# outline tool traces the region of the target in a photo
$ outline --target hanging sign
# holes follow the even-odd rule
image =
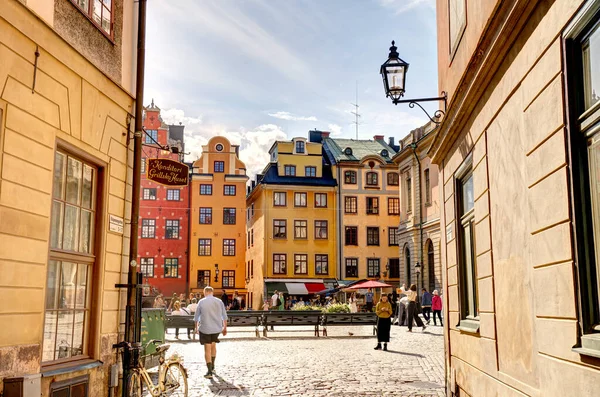
[[[189,172],[189,167],[185,164],[169,159],[149,159],[147,166],[147,179],[148,179],[163,185],[174,186],[184,186],[188,184]]]

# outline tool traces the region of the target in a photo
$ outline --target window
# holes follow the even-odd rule
[[[273,220],[273,237],[275,238],[279,238],[283,239],[287,238],[287,226],[286,228],[287,221],[285,220],[279,220],[275,219],[277,220]]]
[[[388,185],[393,186],[398,186],[399,184],[399,174],[395,172],[391,172],[387,174],[387,181]]]
[[[217,173],[223,173],[224,171],[224,161],[214,161],[214,172]]]
[[[407,174],[406,181],[406,212],[408,213],[412,212],[412,184],[411,177]]]
[[[141,238],[151,238],[151,239],[155,238],[155,235],[156,223],[155,219],[142,219],[142,233]]]
[[[404,251],[405,262],[406,274],[406,285],[410,285],[412,281],[411,272],[411,260],[410,251],[407,245],[406,244]]]
[[[435,270],[434,249],[433,242],[429,239],[427,243],[426,243],[428,275],[429,280],[429,290],[432,291],[436,289],[435,276]]]
[[[425,190],[425,204],[430,206],[431,202],[431,194],[430,177],[430,173],[429,169],[424,170]]]
[[[399,258],[389,258],[389,278],[392,279],[398,279],[400,276],[400,262]],[[433,289],[430,290],[433,291]]]
[[[170,201],[179,201],[180,199],[180,190],[178,189],[167,189],[167,200]]]
[[[344,183],[347,184],[355,184],[357,183],[356,179],[357,173],[354,171],[345,171],[344,176]]]
[[[223,211],[223,224],[230,225],[235,225],[236,223],[236,209],[234,208],[224,208]]]
[[[372,246],[379,246],[379,227],[367,227],[367,245]]]
[[[296,153],[305,153],[305,142],[303,141],[296,141],[295,145],[296,151]]]
[[[474,202],[473,179],[472,170],[468,170],[466,174],[458,179],[457,198],[458,218],[460,221],[458,234],[459,252],[459,290],[461,301],[461,317],[464,319],[475,319],[478,315],[475,260],[474,234]]]
[[[358,277],[358,258],[346,258],[345,261],[345,270],[346,276],[347,278],[352,277]]]
[[[399,245],[399,241],[398,228],[396,227],[388,227],[388,245],[391,246],[397,246]]]
[[[146,132],[144,136],[145,138],[145,144],[156,144],[157,141],[158,143],[158,131],[156,130],[145,130],[145,132]],[[103,0],[106,1],[108,1],[107,0]]]
[[[306,166],[305,169],[305,176],[308,177],[316,177],[316,167],[312,166]]]
[[[211,271],[209,270],[198,270],[197,273],[197,288],[203,288],[210,285],[211,275]]]
[[[234,185],[224,185],[224,195],[227,196],[235,196],[236,194],[236,186]]]
[[[326,208],[327,206],[327,194],[325,193],[315,193],[315,208]]]
[[[234,288],[235,286],[235,271],[231,270],[224,270],[222,273],[222,287],[225,288]]]
[[[250,276],[252,279],[254,272],[254,263],[252,259],[251,261]]]
[[[48,267],[46,275],[46,292],[42,358],[42,362],[46,362],[86,355],[92,291],[92,277],[95,261],[93,242],[96,216],[96,192],[97,171],[95,167],[65,153],[56,151],[53,178],[52,211],[50,228],[51,236]],[[69,251],[68,257],[61,251]]]
[[[141,258],[140,261],[140,271],[143,275],[144,278],[149,277],[153,277],[154,275],[154,258]]]
[[[202,224],[212,224],[212,208],[206,207],[201,207],[200,210],[200,214],[199,223]]]
[[[378,184],[378,174],[375,172],[367,172],[366,175],[366,185],[369,186],[377,186]]]
[[[458,47],[459,44],[466,26],[466,0],[449,0],[449,51],[452,56]]]
[[[201,256],[211,256],[212,246],[212,239],[199,239],[198,242],[198,255]]]
[[[245,248],[249,249],[250,247],[250,232],[248,229],[247,234],[247,247]]]
[[[225,149],[224,148],[223,144],[220,143],[215,146],[216,151],[221,152]]]
[[[84,375],[82,376],[78,376],[74,378],[71,378],[60,381],[54,381],[50,383],[50,397],[88,397],[89,385],[89,375]]]
[[[343,199],[345,200],[344,205],[344,210],[346,214],[356,214],[357,212],[357,197],[353,196],[347,196]]]
[[[296,166],[292,165],[285,165],[284,168],[284,175],[287,176],[296,176]]]
[[[294,257],[294,273],[297,274],[307,274],[307,254],[295,254]]]
[[[377,215],[379,212],[379,198],[377,197],[367,197],[366,200],[367,207],[365,212],[369,215]]]
[[[200,187],[200,195],[212,195],[212,185],[208,184],[201,184]]]
[[[315,254],[315,273],[318,275],[328,275],[328,255],[319,254]]]
[[[354,226],[346,226],[345,229],[345,245],[352,245],[357,246],[358,244],[358,227]]]
[[[400,209],[399,198],[395,198],[390,197],[389,199],[388,197],[388,215],[399,215],[400,213]]]
[[[296,192],[294,196],[295,199],[294,204],[295,202],[295,207],[306,207],[307,205],[307,193],[303,192]]]
[[[568,122],[571,157],[571,172],[573,195],[574,228],[578,274],[579,301],[581,317],[582,331],[581,346],[598,354],[597,342],[600,329],[600,131],[598,127],[600,123],[599,111],[600,73],[598,58],[600,51],[600,36],[598,8],[594,6],[584,8],[575,19],[576,23],[568,29],[564,44],[567,63],[566,72],[570,113]]]
[[[307,221],[305,220],[294,220],[294,238],[297,239],[307,239]]]
[[[141,173],[145,173],[146,171],[146,158],[142,158],[141,161]]]
[[[367,277],[379,277],[380,275],[380,259],[378,258],[367,258]]]
[[[83,13],[87,15],[101,30],[104,33],[110,37],[112,37],[113,30],[112,9],[112,4],[111,0],[97,0],[93,1],[89,0],[70,0],[81,9]]]
[[[236,240],[234,239],[224,239],[223,242],[223,256],[235,256],[236,246]]]
[[[286,254],[274,254],[273,257],[273,273],[276,274],[287,274],[286,258]]]
[[[250,243],[252,247],[254,244],[254,231],[255,230],[251,229],[250,238]]]
[[[167,239],[179,239],[179,220],[166,220],[165,237]]]
[[[157,196],[157,189],[155,188],[144,188],[143,191],[143,199],[146,200],[156,200]]]
[[[165,258],[164,267],[164,277],[167,278],[178,278],[178,258]]]
[[[315,223],[315,239],[327,239],[328,237],[328,222],[325,220],[316,220]]]
[[[250,208],[251,216],[253,217],[255,214],[255,203],[252,203]]]
[[[286,192],[274,192],[274,206],[286,206],[286,196],[287,196]]]

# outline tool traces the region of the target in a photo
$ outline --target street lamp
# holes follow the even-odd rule
[[[439,119],[445,114],[447,99],[447,95],[444,91],[440,97],[436,97],[412,99],[400,99],[404,96],[405,90],[405,82],[409,64],[404,61],[400,58],[395,45],[395,41],[392,41],[388,58],[380,67],[380,73],[382,76],[386,97],[391,98],[393,103],[396,105],[400,103],[408,103],[410,108],[414,108],[415,105],[419,106],[431,121],[439,126],[440,123]],[[436,110],[433,119],[429,114],[418,102],[444,101],[444,110]]]
[[[215,283],[219,283],[218,282],[219,271],[218,264],[213,265],[215,266],[215,280],[214,278]]]

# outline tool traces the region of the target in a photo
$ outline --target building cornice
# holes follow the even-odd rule
[[[433,163],[440,165],[446,155],[450,150],[459,135],[467,132],[465,128],[493,77],[504,61],[507,54],[540,0],[504,0],[498,2],[496,8],[488,20],[488,24],[479,39],[478,44],[456,89],[451,96],[449,106],[430,148],[429,153]],[[446,89],[441,85],[440,89]]]

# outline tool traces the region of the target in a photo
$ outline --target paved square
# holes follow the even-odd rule
[[[231,328],[218,346],[215,378],[209,381],[203,377],[206,371],[202,346],[196,341],[189,341],[184,333],[180,333],[180,340],[174,340],[173,329],[166,337],[171,346],[169,353],[176,352],[184,357],[184,365],[188,370],[190,396],[430,396],[444,396],[444,384],[443,331],[441,327],[430,326],[423,334],[418,327],[411,333],[406,332],[406,327],[393,326],[388,352],[375,351],[376,340],[369,325],[356,327],[328,327],[328,337],[315,338],[311,327],[283,327],[268,332],[268,338],[255,338],[253,328]]]

